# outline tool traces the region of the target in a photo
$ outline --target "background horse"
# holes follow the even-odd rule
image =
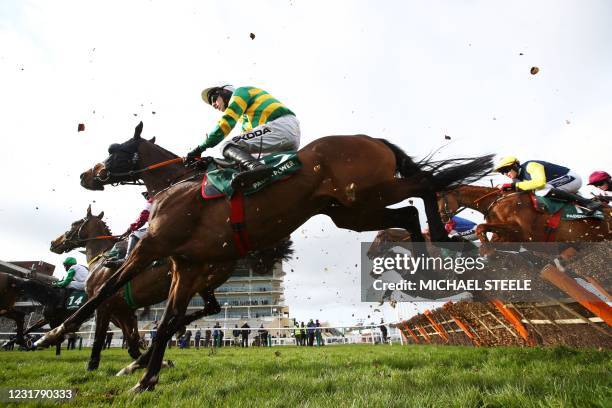
[[[358,231],[376,230],[407,225],[413,236],[422,240],[417,210],[411,206],[394,209],[386,208],[410,197],[421,197],[424,201],[433,241],[446,241],[446,234],[437,209],[435,192],[463,181],[479,179],[490,171],[492,156],[488,155],[458,164],[453,160],[433,164],[424,162],[416,163],[399,148],[385,140],[358,135],[354,136],[330,136],[316,140],[300,150],[298,155],[303,167],[286,181],[270,185],[264,190],[245,199],[245,218],[252,249],[268,248],[316,214],[327,214],[337,226]],[[158,380],[159,369],[168,340],[182,323],[189,300],[200,289],[219,286],[231,275],[220,267],[234,262],[241,254],[233,243],[233,230],[227,221],[230,211],[226,200],[201,200],[200,195],[200,180],[176,184],[157,195],[152,210],[148,231],[138,243],[124,265],[113,275],[94,297],[90,298],[62,327],[46,335],[37,344],[52,342],[61,334],[85,318],[103,301],[155,259],[169,257],[172,261],[172,283],[165,313],[152,346],[136,361],[140,364],[148,361],[147,370],[133,391],[153,389]],[[144,142],[138,142],[136,147],[141,148]]]
[[[6,273],[0,272],[0,316],[15,320],[17,327],[17,336],[8,343],[13,342],[28,348],[30,345],[25,342],[25,335],[41,328],[47,324],[52,328],[59,326],[74,311],[68,311],[63,303],[65,290],[53,286],[48,283],[35,279],[25,279]],[[24,331],[24,318],[25,314],[15,309],[15,304],[18,299],[31,300],[38,302],[43,306],[42,314],[43,318]],[[62,336],[56,344],[56,355],[60,355],[61,349],[61,343],[65,337]],[[73,330],[71,331],[77,331],[80,325]]]
[[[550,240],[551,234],[546,228],[549,220],[553,215],[534,208],[529,192],[502,193],[499,189],[472,185],[463,185],[438,193],[438,208],[443,220],[446,221],[463,209],[468,207],[485,215],[486,223],[478,225],[476,232],[482,243],[489,242],[486,233],[490,232],[494,234],[493,241],[514,242],[546,242]],[[594,242],[612,239],[610,208],[604,210],[605,220],[590,218],[568,221],[561,220],[554,234],[554,242]]]
[[[167,262],[155,267],[151,267],[144,273],[138,275],[130,283],[129,287],[125,286],[97,308],[95,313],[96,319],[96,328],[93,346],[87,370],[94,370],[98,368],[106,334],[111,321],[123,331],[123,337],[127,343],[129,355],[136,360],[141,354],[139,348],[140,340],[137,317],[134,312],[137,307],[146,307],[163,301],[167,299],[171,281],[169,273],[170,267]],[[87,260],[90,271],[86,284],[86,290],[88,297],[92,297],[115,271],[113,269],[104,267],[104,263],[107,258],[103,256],[113,245],[116,239],[102,218],[104,213],[94,216],[89,205],[85,218],[73,222],[70,229],[51,242],[51,251],[57,253],[68,252],[81,247],[85,247]],[[202,297],[205,301],[205,314],[211,314],[218,313],[221,309],[212,294],[203,293]]]

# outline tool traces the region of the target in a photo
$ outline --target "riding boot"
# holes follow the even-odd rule
[[[554,188],[545,196],[547,197],[561,200],[569,202],[574,202],[591,213],[601,208],[602,204],[599,202],[585,198],[576,194],[571,193],[561,189]]]
[[[263,180],[271,176],[273,172],[273,168],[259,162],[247,152],[234,145],[228,145],[223,151],[223,156],[238,163],[245,170],[235,176],[231,183],[232,187],[236,190],[251,186],[255,182]]]
[[[122,258],[116,259],[108,259],[104,264],[104,266],[112,268],[118,268],[123,265],[136,244],[138,241],[140,239],[133,234],[131,234],[128,239],[128,243],[125,257],[121,259]]]

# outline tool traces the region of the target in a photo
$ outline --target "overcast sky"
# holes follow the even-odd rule
[[[440,158],[491,153],[516,155],[523,160],[542,159],[569,166],[585,178],[595,169],[610,170],[612,119],[612,57],[610,49],[612,5],[609,1],[316,1],[310,0],[173,2],[151,1],[0,1],[0,136],[2,143],[0,206],[0,260],[43,260],[59,265],[63,257],[48,252],[49,242],[83,215],[91,202],[95,213],[103,210],[114,233],[122,233],[142,208],[141,189],[132,186],[108,188],[103,192],[86,191],[79,186],[78,174],[105,158],[107,145],[131,138],[134,126],[142,119],[145,137],[157,136],[158,143],[181,156],[198,145],[220,115],[199,99],[202,88],[220,81],[262,87],[295,111],[302,125],[302,146],[324,135],[362,133],[388,139],[419,158],[442,145],[447,134],[453,142],[440,153]],[[325,217],[315,217],[295,232],[296,258],[287,264],[286,297],[292,314],[299,319],[318,318],[337,324],[349,324],[360,318],[371,320],[374,305],[359,303],[359,242],[371,240],[375,233],[358,234],[337,229]],[[396,313],[385,308],[387,320],[393,320]],[[77,133],[77,124],[84,123],[87,131]],[[532,65],[540,68],[538,75],[530,75]]]

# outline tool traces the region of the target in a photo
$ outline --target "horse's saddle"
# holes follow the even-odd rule
[[[202,183],[201,193],[204,199],[212,199],[226,196],[231,197],[234,191],[231,185],[232,180],[240,171],[237,166],[236,163],[218,159],[210,159],[206,162],[208,165]],[[273,168],[274,172],[271,177],[254,183],[243,190],[243,195],[250,195],[279,180],[283,180],[300,169],[302,165],[295,150],[284,152],[274,153],[264,157],[259,161]]]
[[[65,308],[68,310],[75,310],[81,307],[87,300],[87,296],[86,292],[78,290],[70,290],[65,300]]]
[[[544,212],[551,214],[555,214],[561,210],[561,220],[565,221],[572,220],[577,220],[589,218],[603,219],[604,215],[602,211],[598,210],[593,212],[588,212],[581,207],[569,202],[547,197],[541,197],[531,193],[531,199],[535,209]]]

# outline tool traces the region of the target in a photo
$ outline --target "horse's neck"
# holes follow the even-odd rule
[[[54,305],[58,303],[60,295],[60,291],[58,289],[54,288],[47,284],[33,279],[29,279],[27,280],[22,280],[19,286],[24,290],[26,297],[34,300],[44,305]]]
[[[460,197],[460,204],[468,208],[481,212],[485,211],[498,197],[498,195],[493,193],[499,190],[494,188],[474,186],[470,186],[460,189],[459,193]]]
[[[141,178],[145,184],[149,193],[154,194],[168,187],[174,181],[190,171],[181,164],[174,163],[141,173]],[[145,167],[160,163],[169,160],[174,159],[179,157],[154,144],[154,149],[151,145],[146,153],[142,152],[143,161],[142,165]]]
[[[85,247],[86,251],[86,259],[88,263],[93,259],[113,246],[114,241],[109,239],[97,239],[88,241],[87,242]],[[96,236],[111,235],[110,231],[106,228],[101,225],[95,230],[98,232],[92,233],[90,239]]]

